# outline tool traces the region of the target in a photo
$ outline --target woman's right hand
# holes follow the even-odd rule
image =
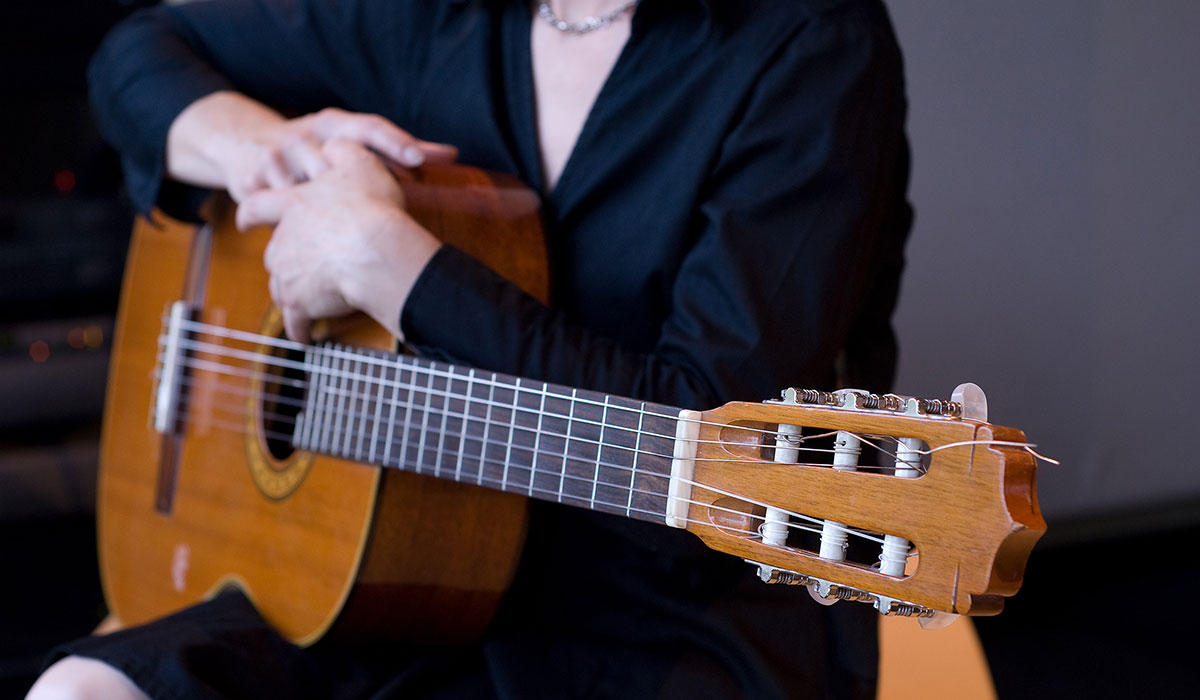
[[[331,167],[323,151],[326,143],[334,139],[356,142],[402,166],[415,167],[428,160],[453,161],[458,153],[453,146],[417,139],[381,116],[329,108],[290,120],[258,102],[236,92],[217,92],[198,100],[181,112],[168,131],[167,172],[176,179],[201,186],[226,189],[237,203],[258,191],[284,188],[315,178]]]

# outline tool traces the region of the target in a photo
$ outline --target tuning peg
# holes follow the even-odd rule
[[[918,619],[920,626],[924,629],[935,630],[947,627],[958,619],[960,615],[938,611],[934,611],[930,616],[920,616]]]
[[[840,600],[839,598],[831,596],[825,596],[819,592],[816,586],[809,586],[808,592],[814,601],[823,606],[831,606]]]
[[[746,559],[745,561],[755,567],[758,571],[759,577],[764,583],[792,585],[807,585],[813,580],[808,576],[796,572],[778,569],[752,560]]]
[[[870,593],[853,588],[837,584],[822,579],[812,578],[808,588],[811,597],[821,605],[829,606],[841,600],[852,600],[865,601],[872,597]]]
[[[977,385],[969,382],[958,385],[952,394],[951,401],[962,405],[962,417],[982,421],[987,421],[988,407],[985,392]]]
[[[885,596],[873,596],[876,609],[883,615],[890,616],[917,617],[922,629],[941,629],[948,626],[958,619],[959,615],[935,610]]]

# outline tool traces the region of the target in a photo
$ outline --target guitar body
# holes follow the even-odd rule
[[[102,579],[109,608],[123,625],[138,624],[206,599],[231,586],[241,588],[270,623],[291,640],[308,645],[332,631],[349,637],[384,636],[427,640],[468,638],[482,631],[515,570],[526,528],[526,501],[518,496],[272,446],[265,423],[272,411],[260,373],[239,377],[206,370],[202,363],[188,372],[178,429],[170,436],[154,431],[153,400],[163,312],[181,297],[196,304],[198,321],[270,336],[281,336],[280,321],[269,300],[262,256],[271,231],[236,232],[226,207],[208,234],[188,224],[139,222],[133,233],[115,339],[104,425],[99,482],[98,521]],[[399,175],[412,215],[441,238],[472,254],[543,300],[548,280],[534,194],[469,167],[444,166]],[[395,341],[375,323],[361,316],[338,324],[332,339],[362,347],[392,349]],[[232,424],[220,408],[232,403],[243,408],[244,417]]]

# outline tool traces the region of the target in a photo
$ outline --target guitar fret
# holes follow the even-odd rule
[[[604,408],[601,419],[601,427],[597,447],[597,453],[595,463],[595,476],[592,486],[592,492],[590,498],[590,505],[594,510],[596,501],[596,496],[600,479],[601,459],[601,447],[603,444],[603,439],[605,424],[609,402],[609,397],[605,395]]]
[[[463,404],[463,416],[461,420],[460,431],[458,440],[459,448],[457,451],[454,481],[462,481],[462,476],[463,462],[466,450],[466,444],[471,406],[472,393],[474,381],[475,370],[471,369],[468,374],[467,383],[466,397]]]
[[[677,420],[658,417],[649,412],[647,416],[645,432],[647,447],[639,453],[638,463],[641,486],[635,496],[636,512],[641,513],[641,517],[659,522],[665,522],[666,512],[666,497],[671,469],[671,456],[673,449],[673,438]]]
[[[488,445],[488,437],[492,423],[492,413],[495,397],[495,388],[497,381],[497,375],[491,372],[488,393],[488,401],[485,413],[485,418],[483,434],[480,446],[479,467],[479,471],[477,479],[477,484],[482,486],[483,483],[486,459],[486,453]]]
[[[350,357],[345,357],[343,367],[343,386],[344,394],[341,400],[342,410],[341,408],[342,420],[340,442],[340,451],[343,456],[350,457],[352,452],[350,448],[355,418],[355,401],[354,386],[356,385],[355,360]]]
[[[640,412],[638,416],[637,433],[634,448],[633,458],[631,461],[629,494],[626,507],[626,515],[631,516],[633,512],[633,500],[636,489],[636,484],[638,456],[640,453],[641,441],[643,430],[646,403],[642,402],[640,406]]]
[[[319,347],[314,346],[308,350],[312,357],[312,361],[308,370],[310,379],[306,399],[308,404],[306,408],[305,423],[301,444],[304,449],[311,451],[316,451],[315,437],[317,427],[322,417],[319,403],[321,378],[320,369],[321,355]]]
[[[503,476],[500,487],[501,490],[508,490],[509,473],[510,469],[514,434],[514,428],[516,421],[516,417],[521,388],[520,386],[521,380],[518,378],[515,383],[513,394],[513,402],[510,414],[509,428],[503,465]]]
[[[297,426],[299,430],[299,434],[296,444],[302,449],[311,449],[311,438],[313,423],[317,416],[316,406],[317,384],[319,377],[316,372],[316,363],[314,356],[318,351],[317,347],[311,346],[305,350],[304,370],[311,379],[305,397],[305,410],[298,418]]]
[[[339,415],[337,408],[337,383],[339,376],[337,372],[340,360],[330,347],[329,357],[328,380],[325,387],[326,412],[324,429],[321,440],[322,450],[332,453],[334,444],[336,440],[335,434],[336,426]]]
[[[349,443],[356,437],[354,448],[355,461],[362,461],[362,447],[363,437],[366,433],[365,424],[367,413],[363,396],[360,390],[360,386],[366,386],[362,378],[362,361],[355,358],[350,393],[350,425],[354,425],[355,415],[355,406],[359,406],[359,428],[355,437],[348,428],[347,436],[347,453],[349,449]]]
[[[431,404],[433,389],[433,371],[428,371],[425,389],[424,406],[422,410],[422,415],[421,422],[418,432],[416,449],[417,453],[414,461],[417,473],[422,473],[424,466],[424,454],[426,446],[426,441],[428,429],[428,422]]]
[[[503,375],[375,351],[354,351],[335,344],[310,351],[305,365],[312,376],[297,439],[310,449],[548,500],[641,519],[660,520],[665,516],[676,409]]]
[[[629,454],[612,461],[600,459],[600,452],[606,441],[598,437],[595,448],[599,450],[596,456],[595,481],[595,508],[609,513],[624,514],[624,503],[630,498],[625,486],[625,473],[629,469],[623,463],[634,455]],[[614,422],[610,419],[606,419],[600,428],[601,433]]]
[[[322,397],[324,401],[324,416],[320,433],[318,437],[318,446],[321,451],[329,452],[329,437],[331,433],[331,423],[334,419],[334,413],[331,409],[336,396],[331,385],[334,380],[334,367],[336,359],[326,346],[326,383],[324,384]]]
[[[350,457],[348,448],[349,440],[354,419],[353,411],[352,386],[354,379],[353,366],[354,360],[343,352],[341,368],[339,374],[339,399],[337,433],[332,449],[342,457]]]
[[[565,485],[569,459],[570,455],[570,445],[572,425],[574,414],[576,393],[573,389],[568,415],[567,426],[565,432],[567,437],[564,441],[557,499],[558,502],[563,502]]]
[[[390,402],[387,435],[384,444],[384,451],[382,459],[382,464],[392,466],[391,454],[395,433],[395,428],[397,421],[396,415],[398,406],[398,400],[400,389],[400,379],[401,363],[398,361],[389,368],[395,371],[395,378],[392,387],[392,396]]]
[[[535,479],[537,472],[537,463],[541,441],[543,434],[543,420],[545,416],[545,412],[546,390],[547,384],[543,383],[540,391],[539,406],[537,413],[537,423],[534,433],[534,442],[532,452],[530,458],[530,469],[527,493],[530,497],[534,495],[534,489]]]
[[[515,470],[510,470],[510,485],[514,491],[519,490],[529,496],[534,496],[533,484],[535,475],[537,453],[533,450],[540,438],[537,427],[541,420],[541,409],[544,393],[537,388],[537,384],[528,387],[528,380],[518,380],[521,390],[518,396],[519,410],[513,415],[513,425],[520,429],[513,434],[511,457]],[[524,484],[520,483],[521,478],[528,479]]]
[[[441,424],[437,431],[437,445],[434,460],[434,474],[440,477],[444,459],[445,440],[447,431],[447,425],[453,386],[453,375],[451,372],[445,380],[447,385],[445,394],[441,395],[442,406],[440,412]],[[431,377],[434,377],[435,384],[437,379],[431,371]]]
[[[368,459],[369,463],[376,463],[376,454],[381,424],[382,410],[387,385],[386,378],[386,373],[387,365],[381,362],[378,367],[379,371],[379,380],[377,384],[378,391],[375,400],[375,410],[373,416],[373,422]],[[383,359],[381,355],[376,355],[377,358]]]
[[[459,369],[450,384],[445,412],[445,444],[448,478],[460,482],[462,476],[464,439],[467,429],[470,394],[472,380],[469,371],[465,377]]]
[[[330,444],[330,450],[336,454],[337,447],[342,440],[343,424],[346,419],[345,402],[347,394],[346,384],[347,380],[345,371],[347,360],[340,346],[336,346],[338,354],[337,361],[337,384],[334,390],[337,407],[335,413],[335,417]]]
[[[360,431],[358,452],[360,461],[369,463],[374,461],[368,458],[374,450],[374,441],[378,424],[376,413],[378,405],[378,388],[382,384],[375,375],[381,370],[374,353],[370,353],[366,356],[369,361],[365,362],[363,384],[363,389],[361,394],[362,408],[362,419]]]

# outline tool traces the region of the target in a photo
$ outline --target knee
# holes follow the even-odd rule
[[[35,683],[26,696],[26,700],[149,700],[148,696],[139,689],[128,676],[106,663],[85,657],[69,656],[50,666]]]

